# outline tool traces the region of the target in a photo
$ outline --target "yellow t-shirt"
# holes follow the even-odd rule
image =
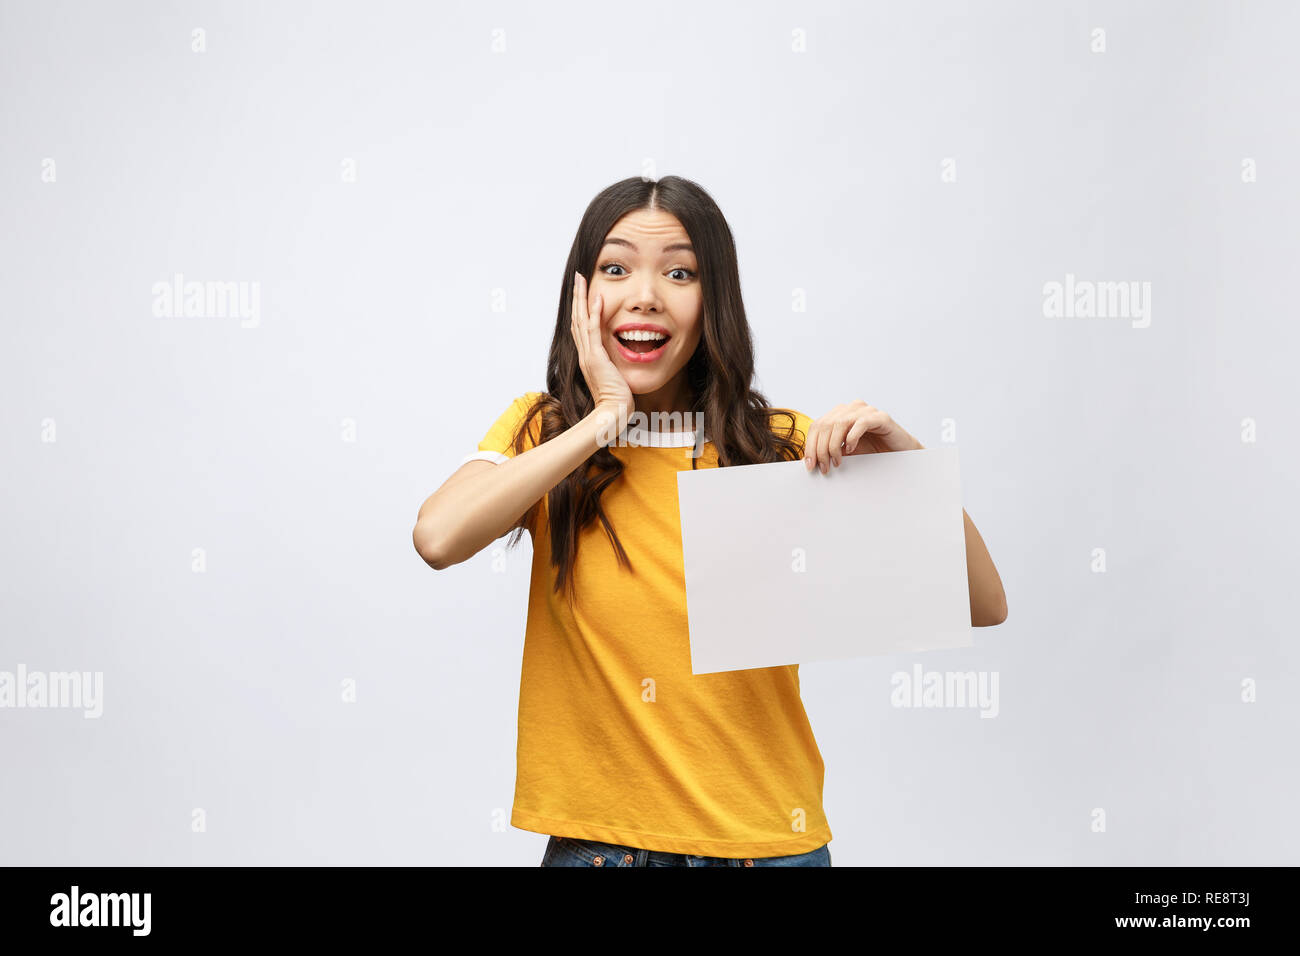
[[[693,675],[691,671],[676,472],[691,468],[693,432],[651,433],[633,426],[627,432],[655,445],[610,447],[626,469],[602,494],[600,502],[633,567],[622,566],[599,520],[581,530],[574,569],[575,599],[572,611],[564,592],[555,592],[546,497],[533,527],[533,557],[519,700],[516,784],[511,825],[530,831],[674,853],[740,858],[802,854],[826,844],[832,837],[822,806],[824,765],[800,697],[797,665]],[[515,398],[470,456],[500,463],[515,454],[510,441],[538,391]],[[717,467],[716,448],[706,439],[696,467]],[[801,448],[812,419],[796,411],[796,437]],[[524,450],[534,447],[541,415],[533,420]],[[785,431],[789,418],[776,416],[772,426]]]

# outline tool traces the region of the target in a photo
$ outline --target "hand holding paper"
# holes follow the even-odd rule
[[[835,406],[831,411],[814,422],[809,429],[805,442],[806,456],[804,460],[808,471],[818,466],[825,475],[832,466],[838,467],[843,457],[874,453],[922,449],[921,443],[895,422],[889,414],[861,400],[856,400],[847,404]]]

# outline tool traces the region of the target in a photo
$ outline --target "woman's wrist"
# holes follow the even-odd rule
[[[609,402],[600,402],[588,417],[589,424],[594,428],[593,438],[597,449],[614,444],[627,426],[632,409],[619,403]]]

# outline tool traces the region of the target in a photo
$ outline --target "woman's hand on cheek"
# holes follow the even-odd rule
[[[617,432],[621,432],[634,408],[633,394],[627,381],[609,356],[604,344],[602,314],[604,306],[603,297],[599,294],[590,294],[585,278],[579,273],[575,273],[573,290],[572,331],[580,367],[595,406],[615,411],[618,417]]]
[[[920,449],[924,446],[895,422],[887,413],[860,400],[856,400],[846,405],[839,405],[809,427],[805,445],[805,468],[810,472],[817,468],[825,475],[832,466],[839,466],[843,456]]]

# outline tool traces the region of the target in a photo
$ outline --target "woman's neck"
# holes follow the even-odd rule
[[[670,382],[654,392],[634,395],[635,410],[643,413],[648,417],[656,413],[667,415],[675,413],[684,415],[691,409],[692,394],[682,375],[679,381]],[[665,430],[681,430],[673,427]]]

